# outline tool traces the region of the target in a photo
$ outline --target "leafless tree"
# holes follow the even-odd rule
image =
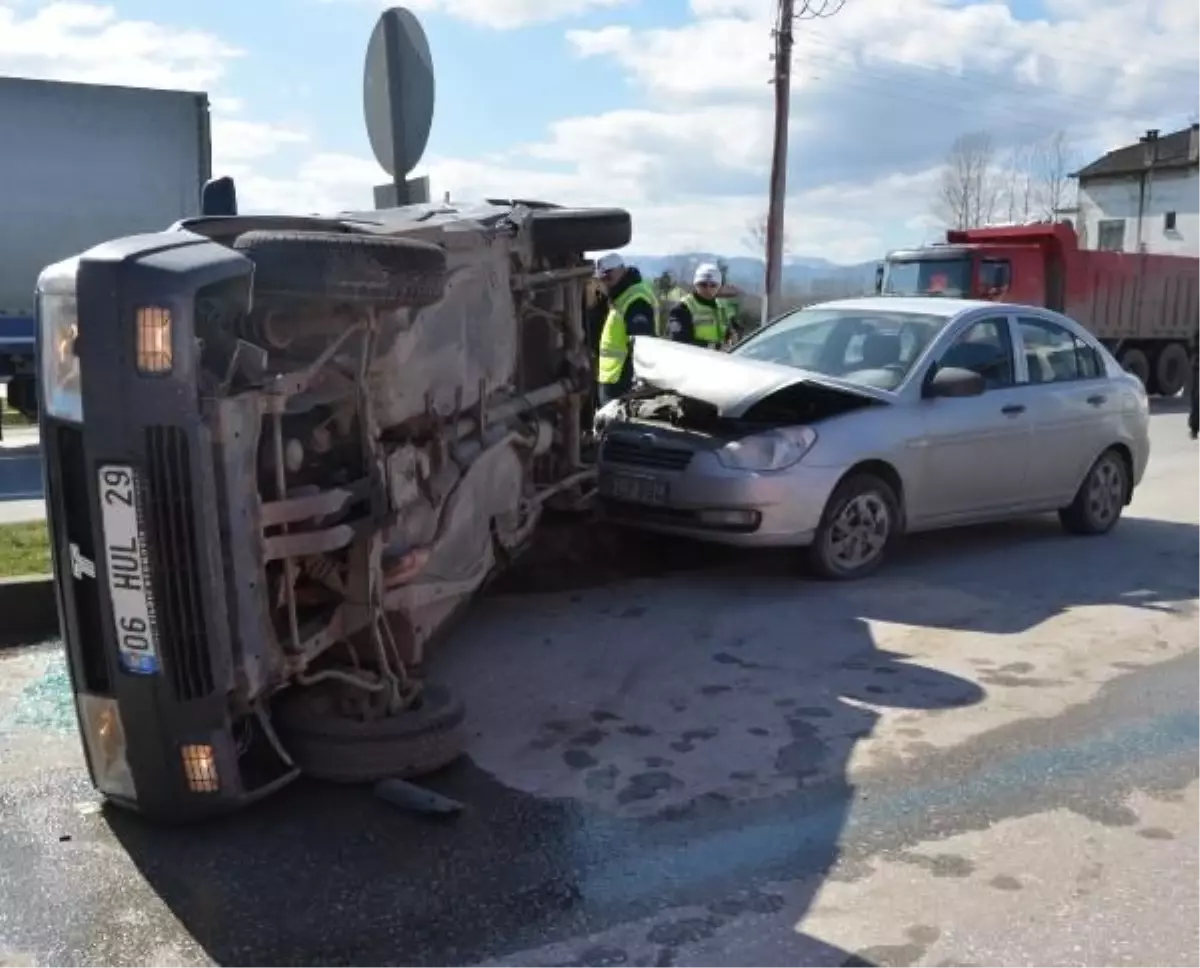
[[[1033,218],[1036,205],[1037,187],[1033,162],[1037,156],[1038,146],[1031,144],[1018,144],[1009,149],[1005,156],[1001,174],[1002,188],[1002,205],[1009,223],[1025,222]]]
[[[1031,159],[1031,167],[1035,189],[1035,203],[1038,217],[1051,220],[1069,202],[1070,176],[1077,160],[1074,149],[1067,132],[1060,130],[1037,144]]]
[[[948,226],[954,228],[966,228],[985,224],[993,219],[1001,200],[1003,180],[996,162],[996,152],[992,138],[986,131],[966,133],[955,139],[946,158],[934,202],[934,213]]]
[[[747,225],[746,234],[743,238],[743,245],[749,250],[765,258],[768,236],[768,214],[763,213],[750,220]],[[790,247],[788,236],[785,232],[782,242],[782,248],[785,256]]]
[[[962,228],[982,225],[1000,216],[1013,223],[1050,219],[1069,202],[1071,182],[1070,176],[1075,160],[1073,146],[1066,131],[1059,131],[1041,140],[1014,145],[998,160],[993,140],[987,132],[972,132],[956,139],[948,153],[935,200],[934,213],[949,227]]]

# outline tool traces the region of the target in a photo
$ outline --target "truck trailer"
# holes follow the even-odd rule
[[[161,230],[163,226],[198,214],[200,188],[210,176],[211,157],[208,97],[203,93],[73,83],[0,76],[0,131],[7,133],[0,154],[0,382],[7,381],[8,404],[33,419],[37,412],[34,348],[34,295],[39,274],[44,267],[111,238]]]
[[[979,298],[1044,306],[1071,316],[1095,334],[1128,371],[1138,376],[1150,393],[1173,397],[1188,383],[1189,343],[1197,337],[1199,260],[1191,257],[1081,249],[1074,227],[1066,222],[949,230],[943,243],[888,253],[876,286],[884,294]]]

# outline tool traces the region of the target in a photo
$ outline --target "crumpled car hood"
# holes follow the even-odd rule
[[[739,419],[751,408],[775,394],[801,384],[812,384],[860,399],[891,404],[895,397],[886,391],[847,382],[790,366],[751,359],[659,338],[640,336],[633,340],[633,367],[635,376],[656,388],[707,403],[716,408],[719,417]]]

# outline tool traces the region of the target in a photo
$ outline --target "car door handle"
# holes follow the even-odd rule
[[[1095,407],[1103,405],[1106,401],[1106,396],[1102,394],[1095,394],[1087,398],[1087,403]]]
[[[1013,416],[1018,415],[1025,412],[1026,408],[1024,405],[1016,404],[1011,404],[1002,407],[1001,412],[1006,415]]]

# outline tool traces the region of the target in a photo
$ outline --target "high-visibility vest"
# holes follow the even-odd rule
[[[724,344],[728,331],[728,320],[726,308],[716,301],[710,305],[701,301],[694,292],[683,299],[683,303],[688,309],[692,318],[694,340],[699,343],[720,347]]]
[[[631,286],[620,294],[613,302],[604,323],[599,344],[598,383],[610,385],[619,382],[628,356],[630,342],[626,323],[625,314],[631,304],[640,299],[647,301],[655,315],[655,332],[658,332],[657,301],[652,287],[643,280]]]

